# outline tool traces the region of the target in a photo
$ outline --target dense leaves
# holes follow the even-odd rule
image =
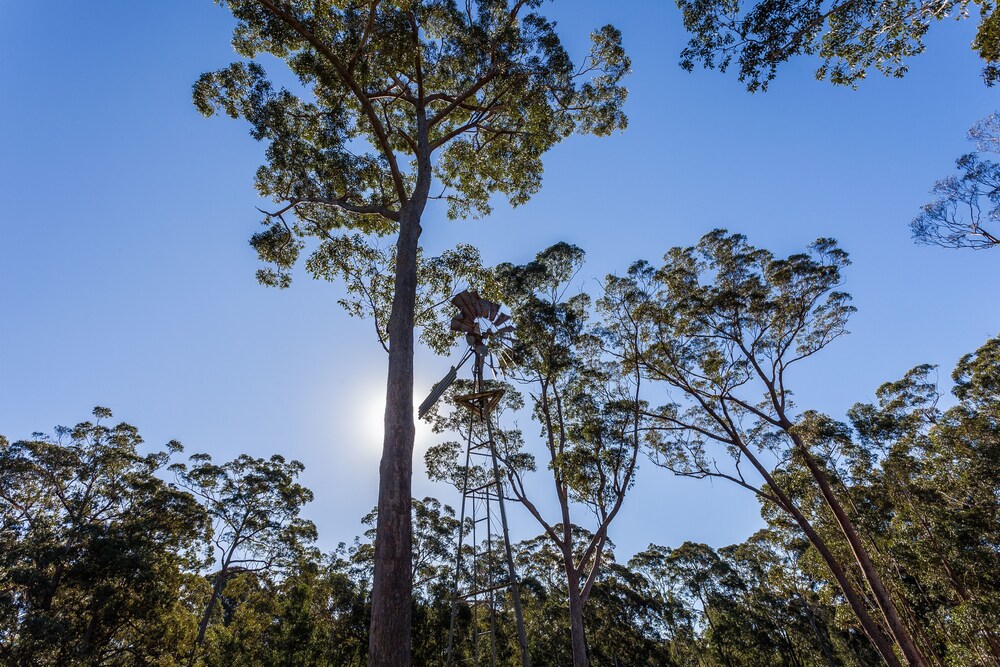
[[[514,3],[481,0],[464,6],[441,0],[402,3],[377,1],[333,3],[308,0],[261,2],[231,0],[225,3],[238,21],[233,41],[236,52],[250,59],[202,76],[194,86],[195,105],[206,115],[221,113],[250,122],[254,139],[267,142],[267,163],[257,172],[257,191],[281,204],[280,213],[266,216],[266,230],[253,236],[253,245],[272,268],[258,274],[264,283],[286,286],[291,268],[308,238],[319,240],[309,267],[317,275],[331,261],[350,262],[357,248],[341,239],[344,229],[375,236],[393,234],[407,205],[422,209],[433,177],[452,217],[489,214],[492,194],[503,194],[515,205],[525,202],[540,188],[543,152],[574,132],[606,135],[627,124],[621,108],[627,91],[619,83],[630,67],[617,30],[610,25],[593,32],[591,50],[578,65],[571,60],[549,20],[536,12],[540,0]],[[299,83],[292,89],[275,87],[257,58],[266,53],[284,60]]]
[[[806,252],[780,258],[739,236],[716,230],[694,247],[670,249],[660,266],[637,262],[625,276],[609,276],[596,303],[573,287],[584,253],[569,244],[556,244],[525,265],[503,264],[483,275],[510,301],[519,336],[503,354],[505,377],[494,436],[510,510],[535,519],[541,534],[512,546],[532,664],[665,665],[681,667],[869,667],[873,665],[1000,666],[1000,337],[957,360],[947,395],[933,366],[921,365],[876,389],[873,401],[856,404],[842,420],[792,404],[789,374],[843,334],[853,307],[840,288],[848,258],[832,241],[820,239]],[[14,442],[0,438],[0,661],[14,665],[319,665],[359,667],[371,659],[370,622],[377,557],[374,511],[363,518],[364,535],[325,554],[314,547],[315,526],[302,515],[313,494],[297,482],[303,464],[277,456],[216,462],[204,453],[170,464],[183,448],[173,441],[164,452],[150,451],[131,424],[110,425],[111,411],[96,407],[93,420]],[[610,529],[632,486],[643,449],[654,463],[686,476],[728,479],[756,494],[765,526],[744,542],[720,548],[688,542],[671,547],[653,544],[624,561],[616,556]],[[415,592],[411,609],[414,665],[443,665],[452,627],[456,660],[470,662],[484,622],[468,601],[454,601],[459,521],[450,506],[430,497],[409,502],[414,533],[406,580]],[[492,469],[463,467],[462,444],[454,440],[432,447],[425,458],[432,477],[456,487],[489,479]],[[446,405],[469,385],[457,382],[433,415],[435,430],[486,444],[486,424]],[[520,665],[511,599],[500,594],[496,633],[498,665]],[[557,502],[540,501],[531,476],[544,476]],[[533,416],[537,438],[515,425],[523,412]],[[484,561],[502,582],[506,566]]]
[[[699,62],[708,68],[728,69],[734,62],[741,79],[750,91],[765,90],[781,64],[796,57],[818,56],[821,60],[815,76],[836,84],[854,86],[873,70],[893,78],[906,75],[909,60],[923,51],[925,35],[933,23],[950,18],[959,19],[978,14],[980,18],[978,33],[972,45],[984,62],[983,76],[989,86],[1000,78],[1000,17],[990,1],[949,0],[944,2],[924,0],[760,0],[746,4],[733,0],[677,0],[691,38],[682,53],[681,66],[690,71]]]
[[[56,430],[54,438],[38,433],[31,439],[11,443],[0,437],[0,600],[3,628],[0,632],[0,661],[11,665],[146,664],[177,654],[195,633],[187,599],[196,583],[186,575],[197,564],[195,551],[207,527],[205,513],[190,495],[169,487],[158,475],[170,455],[164,452],[144,454],[137,430],[128,424],[106,425],[113,415],[107,408],[94,408],[95,420]]]

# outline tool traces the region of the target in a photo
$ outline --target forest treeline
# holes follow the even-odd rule
[[[847,256],[826,238],[784,259],[750,245],[744,237],[716,230],[694,247],[670,249],[661,265],[637,263],[621,276],[608,276],[595,299],[575,288],[583,251],[560,243],[521,266],[505,264],[485,272],[484,290],[509,302],[518,334],[508,350],[497,445],[505,487],[519,502],[509,509],[538,523],[538,537],[513,545],[532,665],[570,665],[583,659],[600,666],[867,666],[881,664],[1000,665],[1000,338],[990,339],[957,361],[948,393],[941,392],[935,367],[922,365],[876,389],[874,403],[859,403],[839,419],[793,403],[790,372],[843,334],[852,308],[840,287]],[[365,665],[368,652],[374,529],[326,554],[316,548],[316,527],[301,514],[313,495],[297,481],[303,465],[277,456],[216,462],[207,453],[185,457],[178,442],[152,454],[133,425],[116,423],[110,410],[96,407],[92,420],[13,442],[0,437],[0,663],[14,665]],[[634,484],[637,465],[652,465],[664,484],[674,474],[738,484],[758,500],[765,526],[746,541],[719,549],[691,542],[648,548],[627,558],[615,554],[613,521]],[[413,501],[413,663],[442,666],[450,630],[459,519],[448,504],[459,492]],[[425,461],[431,478],[452,483],[484,471],[462,467],[461,414],[445,399],[431,418],[444,441],[429,450]],[[484,618],[460,601],[456,618],[456,665],[465,663]],[[504,599],[497,626],[499,665],[520,665],[511,607]],[[547,517],[530,493],[529,476],[541,476],[558,499],[560,511]],[[669,530],[673,508],[630,507],[647,515],[650,536]],[[512,415],[526,411],[534,418],[530,434],[514,428]],[[468,437],[483,437],[474,423]]]

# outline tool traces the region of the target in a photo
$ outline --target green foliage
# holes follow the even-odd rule
[[[203,454],[173,471],[200,496],[161,480],[170,452],[145,453],[137,430],[128,424],[106,425],[112,413],[98,407],[93,421],[13,443],[0,437],[0,662],[13,665],[282,665],[358,667],[366,663],[373,555],[371,530],[353,545],[324,556],[308,547],[313,529],[297,516],[309,493],[295,481],[301,464],[243,456],[219,465]],[[941,396],[935,367],[922,365],[877,389],[874,402],[854,405],[845,423],[817,413],[805,412],[794,425],[826,467],[924,653],[938,665],[994,665],[1000,661],[1000,431],[1000,338],[993,338],[955,364],[951,397]],[[689,542],[673,548],[653,545],[619,565],[611,541],[605,541],[584,614],[588,653],[596,665],[665,665],[681,667],[868,667],[879,662],[826,566],[785,513],[765,499],[761,509],[768,526],[740,544],[717,549]],[[453,510],[432,497],[414,501],[414,664],[440,665],[449,626],[457,524]],[[564,665],[572,662],[566,553],[548,532],[514,546],[533,665]],[[842,560],[849,549],[800,461],[793,457],[774,475]],[[238,541],[226,521],[245,522],[271,534],[266,543],[244,542],[234,553],[268,554],[272,568],[246,562],[200,577],[210,518],[219,526],[212,536],[220,544]],[[510,601],[501,601],[498,633],[500,665],[518,664]],[[576,525],[552,524],[556,536],[571,535],[571,562],[585,564],[596,533]],[[218,585],[218,602],[197,655],[192,656],[205,606]],[[469,607],[459,604],[457,636],[468,637],[474,629]],[[749,281],[753,271],[712,273],[711,283]],[[508,411],[525,407],[512,386],[505,400]],[[538,357],[563,359],[574,354],[572,344],[563,353]],[[577,263],[567,263],[561,275],[572,276]],[[853,568],[848,574],[861,589],[861,575]],[[449,415],[439,414],[439,427],[448,427]]]
[[[379,237],[396,231],[403,210],[410,204],[422,211],[432,177],[439,183],[451,217],[488,215],[493,194],[503,194],[514,206],[525,202],[540,188],[543,152],[574,132],[606,135],[627,125],[622,108],[627,91],[619,84],[630,66],[617,29],[608,25],[594,32],[590,52],[575,66],[554,30],[555,24],[536,12],[542,1],[505,2],[481,0],[461,6],[446,0],[407,2],[319,2],[312,0],[254,2],[230,0],[224,3],[238,21],[232,42],[238,53],[250,60],[202,76],[194,86],[194,103],[205,116],[221,113],[250,122],[254,139],[267,142],[267,163],[258,170],[256,182],[260,194],[284,205],[280,213],[266,216],[266,229],[251,240],[262,260],[275,266],[259,275],[264,283],[287,286],[291,266],[309,238],[317,240],[314,263],[352,251],[338,238],[345,229]],[[284,61],[299,82],[294,90],[274,88],[258,58],[265,53]],[[294,210],[296,221],[287,225],[284,212]]]
[[[1000,408],[996,387],[1000,369],[1000,340],[992,339],[957,363],[953,376],[955,405],[941,409],[933,366],[918,366],[900,380],[879,388],[877,404],[859,404],[849,412],[861,455],[843,477],[884,564],[899,575],[890,582],[898,595],[908,600],[914,616],[910,621],[925,641],[946,664],[994,664],[1000,660],[1000,638],[995,631],[1000,615],[998,600],[1000,561],[1000,444],[996,430]]]
[[[499,427],[492,429],[494,447],[511,495],[519,501],[544,530],[544,537],[557,550],[568,596],[574,646],[572,665],[586,665],[583,608],[600,578],[609,529],[633,483],[640,446],[640,406],[635,397],[636,379],[605,358],[591,318],[592,303],[588,294],[567,295],[585,257],[581,249],[562,242],[538,253],[533,261],[521,266],[504,263],[495,268],[494,277],[502,302],[513,304],[512,317],[517,332],[509,349],[503,350],[503,371],[510,381],[490,385],[505,390],[498,412],[501,425],[505,414],[524,408],[523,392],[530,396],[530,411],[540,430],[538,448],[527,446],[522,430]],[[477,486],[493,478],[493,469],[480,465],[468,469],[458,464],[464,449],[457,442],[448,442],[431,448],[425,457],[431,479],[453,482],[458,489]],[[538,498],[527,493],[526,475],[535,471],[538,453],[545,461],[555,487],[559,519],[544,516]],[[466,433],[479,446],[487,446],[490,434],[482,420],[463,425],[468,416],[460,409],[435,416],[435,429]],[[596,525],[592,534],[573,529],[570,518],[577,505],[593,513]],[[466,385],[456,384],[451,395],[468,389]]]
[[[643,375],[647,394],[669,400],[649,413],[654,427],[649,436],[656,462],[680,474],[697,477],[720,476],[747,486],[740,465],[751,451],[768,451],[782,459],[789,457],[789,432],[793,424],[791,390],[785,385],[788,369],[812,356],[846,332],[846,322],[853,310],[849,295],[837,290],[848,257],[831,239],[818,239],[807,252],[781,259],[748,243],[745,237],[718,230],[705,235],[696,247],[670,249],[659,269],[645,262],[634,263],[626,276],[608,276],[604,296],[598,304],[606,320],[605,344],[619,352],[626,366],[638,365]],[[712,444],[723,448],[736,466],[721,466]]]
[[[185,611],[185,590],[191,583],[186,572],[196,564],[195,551],[207,527],[206,514],[190,495],[169,486],[158,477],[170,454],[163,452],[141,455],[142,440],[134,426],[124,423],[111,426],[102,423],[113,418],[110,409],[94,408],[95,420],[57,429],[54,438],[41,434],[12,443],[0,437],[0,585],[3,613],[0,634],[0,661],[10,665],[158,664],[181,652],[194,639],[195,625]]]
[[[982,153],[998,153],[1000,148],[1000,115],[991,114],[974,125],[969,132],[969,138],[977,143],[978,152],[965,154],[955,161],[960,174],[936,181],[931,192],[937,198],[922,207],[922,213],[911,222],[912,235],[918,243],[953,248],[985,249],[1000,245],[1000,239],[995,228],[1000,215],[1000,164],[982,157]]]
[[[299,461],[288,462],[277,453],[267,460],[243,455],[221,465],[214,464],[208,454],[196,454],[191,457],[191,468],[180,462],[169,467],[179,485],[190,492],[202,502],[213,526],[209,539],[210,547],[206,561],[217,565],[211,592],[205,602],[196,642],[199,646],[203,643],[215,610],[226,589],[229,578],[235,573],[282,572],[307,555],[308,544],[316,539],[315,525],[299,516],[302,506],[313,499],[312,492],[294,481],[304,468]]]
[[[908,60],[923,52],[925,36],[932,23],[951,17],[962,20],[977,10],[981,17],[977,36],[972,45],[985,63],[983,74],[988,86],[997,81],[1000,58],[1000,19],[991,0],[951,0],[942,3],[925,0],[761,0],[745,5],[734,0],[676,0],[691,38],[682,53],[681,66],[690,71],[698,63],[725,71],[735,62],[741,79],[750,91],[766,90],[781,64],[795,57],[818,55],[822,60],[815,77],[840,85],[855,86],[873,70],[890,77],[903,77],[908,70]]]
[[[179,462],[170,466],[178,485],[189,491],[202,502],[213,524],[210,540],[216,552],[213,556],[225,567],[237,566],[242,570],[253,571],[283,567],[295,561],[307,544],[316,539],[315,525],[299,516],[302,507],[313,499],[313,492],[294,481],[305,467],[298,461],[287,462],[281,455],[273,455],[270,459],[254,458],[244,454],[224,464],[214,464],[208,454],[191,455],[191,466]]]

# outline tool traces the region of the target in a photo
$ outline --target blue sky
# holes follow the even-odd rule
[[[244,451],[262,457],[278,452],[306,463],[304,481],[317,495],[306,514],[318,524],[324,548],[354,537],[376,497],[385,358],[367,322],[351,319],[336,305],[340,287],[300,277],[289,291],[266,290],[253,280],[257,262],[247,242],[259,219],[252,179],[263,152],[239,122],[199,117],[190,101],[190,86],[200,73],[233,61],[228,13],[208,0],[82,3],[63,0],[50,3],[8,3],[0,9],[0,224],[0,432],[13,439],[86,419],[93,405],[104,405],[139,428],[152,447],[173,438],[222,460]],[[931,27],[926,54],[913,60],[905,80],[870,79],[856,92],[813,80],[814,62],[799,61],[783,68],[767,94],[748,95],[734,76],[709,72],[684,73],[676,64],[685,40],[678,12],[670,2],[561,0],[546,6],[578,54],[590,29],[611,22],[621,28],[632,60],[628,132],[606,139],[572,138],[547,155],[543,191],[521,209],[500,206],[488,220],[452,222],[434,207],[424,216],[425,246],[434,252],[460,241],[478,244],[489,262],[524,261],[551,243],[565,239],[588,250],[585,286],[641,257],[654,260],[670,246],[690,244],[713,227],[727,227],[778,253],[797,252],[816,236],[834,236],[853,257],[845,288],[856,297],[852,333],[800,369],[794,380],[799,405],[840,415],[855,401],[870,400],[877,385],[922,362],[941,364],[943,381],[955,360],[998,332],[994,294],[1000,255],[915,247],[907,227],[934,180],[950,172],[954,158],[972,147],[964,138],[969,124],[995,110],[997,91],[984,88],[970,44],[973,24],[949,21]],[[688,538],[719,546],[746,538],[760,523],[754,498],[724,484],[678,480],[647,464],[611,535],[625,556],[653,541],[672,546]],[[447,368],[450,361],[421,350],[417,360],[417,400]],[[414,493],[456,502],[452,490],[427,483],[418,459]],[[539,532],[514,509],[515,534],[525,537]],[[417,456],[435,439],[421,430]]]

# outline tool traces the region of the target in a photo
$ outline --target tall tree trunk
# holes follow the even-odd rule
[[[843,568],[825,542],[814,529],[809,521],[794,504],[770,473],[760,462],[750,449],[741,442],[737,442],[738,447],[756,469],[779,502],[782,509],[790,514],[807,538],[823,559],[862,626],[862,628],[888,667],[902,667],[891,646],[882,633],[881,629],[870,616],[863,602],[855,590]]]
[[[573,662],[573,667],[588,667],[588,661],[583,611],[583,602],[580,589],[580,576],[574,565],[573,553],[564,551],[563,559],[567,577],[568,588],[571,642]]]
[[[413,414],[413,331],[416,285],[416,260],[420,218],[408,206],[401,215],[396,261],[395,292],[388,328],[390,345],[384,423],[383,453],[381,458],[375,547],[368,666],[373,667],[403,667],[411,662],[412,551],[411,496],[412,458],[415,433]]]
[[[849,544],[857,562],[892,635],[902,651],[909,665],[913,667],[927,667],[927,662],[916,646],[912,638],[906,629],[888,592],[876,571],[867,552],[856,530],[836,496],[826,475],[809,452],[805,444],[796,433],[790,434],[811,474],[817,483],[824,498]]]
[[[417,126],[418,153],[417,178],[413,194],[401,209],[397,244],[393,302],[387,329],[389,346],[383,449],[381,460],[374,562],[368,667],[408,667],[411,663],[412,566],[412,528],[411,509],[412,457],[415,434],[413,399],[414,324],[417,281],[417,255],[421,230],[420,221],[428,196],[431,176],[427,121],[418,113]]]

